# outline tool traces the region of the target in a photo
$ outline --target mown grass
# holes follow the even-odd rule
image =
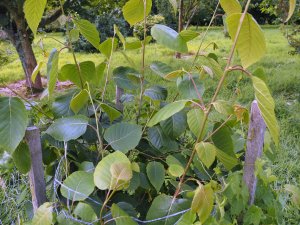
[[[279,149],[276,151],[274,161],[270,161],[271,166],[278,179],[276,183],[276,188],[281,191],[285,183],[300,184],[300,146],[299,142],[300,134],[300,55],[289,55],[289,51],[292,51],[282,33],[278,28],[268,27],[263,29],[266,36],[268,53],[257,63],[248,69],[252,71],[259,67],[264,67],[267,77],[267,82],[276,101],[276,113],[280,123],[281,129],[281,139]],[[227,82],[220,95],[219,99],[227,99],[234,96],[233,92],[238,88],[241,91],[236,100],[240,103],[248,106],[254,98],[253,90],[250,81],[245,76],[240,80],[241,73],[232,73]],[[147,49],[146,58],[148,66],[153,61],[161,61],[170,65],[175,69],[186,67],[191,64],[192,57],[179,60],[174,58],[174,52],[155,44],[151,44]],[[11,54],[9,57],[10,62],[0,68],[0,85],[4,83],[9,83],[23,78],[23,71],[19,60],[12,46],[8,44],[1,44],[0,47]],[[225,59],[228,54],[231,43],[230,39],[224,37],[222,29],[214,29],[209,32],[206,40],[203,45],[204,47],[213,42],[217,43],[218,49],[214,51],[211,46],[206,50],[216,53],[219,57],[221,64],[225,64]],[[288,203],[287,196],[283,193],[280,200],[284,203],[287,224],[293,224],[299,222],[299,211]],[[170,88],[169,96],[174,97],[176,94],[175,84],[171,82],[166,82],[147,69],[146,72],[146,78],[150,84],[159,84],[164,85]],[[60,48],[63,46],[53,39],[53,37],[61,41],[64,41],[63,35],[59,33],[49,34],[43,38],[44,49],[49,53],[53,47]],[[79,62],[90,60],[97,64],[104,61],[104,57],[100,54],[96,54],[76,53]],[[141,64],[141,50],[134,50],[126,53],[133,61],[138,70]],[[128,65],[130,66],[122,54],[117,52],[113,55],[112,68],[122,65]],[[59,64],[61,66],[67,63],[74,63],[70,53],[65,50],[61,52]],[[34,46],[34,50],[38,61],[46,61],[36,39]],[[189,48],[191,53],[196,53],[201,38],[197,39],[189,43]],[[206,83],[207,93],[213,93],[216,81],[211,81],[211,88]],[[114,92],[113,85],[111,85],[108,92],[112,99]],[[46,74],[46,66],[41,70],[42,74]],[[238,64],[238,58],[236,55],[235,60]]]

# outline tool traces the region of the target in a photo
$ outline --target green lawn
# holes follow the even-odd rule
[[[280,147],[276,153],[274,159],[270,164],[274,172],[279,178],[275,185],[280,191],[285,183],[300,184],[300,143],[299,145],[300,134],[300,55],[289,55],[288,52],[293,50],[288,44],[282,33],[278,28],[264,28],[267,41],[267,46],[268,52],[265,57],[248,70],[253,71],[259,67],[263,67],[267,75],[267,81],[275,99],[276,103],[276,113],[281,125],[281,138]],[[232,97],[234,89],[238,88],[242,91],[236,100],[241,104],[249,106],[254,97],[253,91],[249,80],[245,77],[241,80],[237,81],[240,76],[238,73],[233,73],[229,79],[229,81],[222,91],[219,99],[227,99]],[[0,48],[10,53],[10,62],[4,66],[0,67],[0,85],[4,82],[9,83],[23,78],[23,73],[21,65],[13,47],[7,44],[0,43]],[[156,60],[170,64],[174,69],[190,65],[192,58],[179,60],[173,58],[174,52],[164,48],[156,44],[151,44],[147,49],[146,57],[147,65]],[[219,48],[214,52],[218,55],[221,62],[225,63],[225,58],[228,53],[231,41],[225,38],[221,29],[214,29],[208,33],[207,39],[203,46],[207,46],[211,42],[216,42]],[[60,48],[63,46],[50,38],[54,37],[63,42],[63,35],[56,33],[44,38],[43,44],[46,51],[50,52],[53,47]],[[163,83],[171,88],[170,94],[172,98],[176,93],[174,83],[168,83],[164,81],[159,77],[155,75],[148,69],[146,72],[146,77],[150,83]],[[287,224],[293,224],[300,220],[300,215],[299,211],[287,204],[285,210],[287,217]],[[97,64],[103,62],[104,58],[101,54],[93,54],[77,53],[78,61],[92,60]],[[129,65],[121,53],[117,52],[113,57],[113,68],[120,65]],[[127,54],[134,62],[139,69],[141,62],[140,50],[133,50]],[[73,63],[71,54],[64,50],[60,56],[60,66],[69,63]],[[37,57],[38,61],[46,61],[36,40],[34,46],[34,50]],[[191,53],[196,52],[200,38],[189,43],[189,48]],[[284,203],[288,200],[283,193],[281,201]],[[109,92],[113,98],[113,86],[111,84]],[[212,93],[215,88],[207,88],[207,93]],[[45,74],[46,66],[42,70],[42,74]],[[207,51],[213,51],[210,45]],[[217,81],[211,81],[212,85]]]

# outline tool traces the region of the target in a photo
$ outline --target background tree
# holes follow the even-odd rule
[[[25,74],[26,82],[27,87],[31,88],[36,91],[41,91],[43,88],[40,74],[37,75],[35,82],[31,82],[31,75],[37,64],[37,63],[32,47],[33,36],[32,32],[28,27],[25,17],[23,9],[24,4],[25,0],[0,0],[0,26],[6,35],[5,35],[11,42],[14,46],[19,56]],[[47,17],[44,17],[39,26],[42,27],[56,20],[61,14],[61,10],[57,9]],[[65,1],[65,5],[69,3],[69,1]]]

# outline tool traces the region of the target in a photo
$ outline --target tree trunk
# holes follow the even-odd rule
[[[180,33],[183,29],[183,0],[180,0],[179,7],[178,23],[178,33]],[[181,59],[181,54],[180,52],[176,52],[176,53],[175,57],[179,59]]]
[[[34,83],[31,81],[31,77],[32,73],[37,65],[37,63],[32,47],[29,35],[26,31],[25,29],[18,30],[18,34],[19,40],[16,41],[19,42],[20,48],[19,46],[20,51],[18,51],[22,64],[25,74],[27,87],[31,88],[34,90],[39,91],[43,90],[43,88],[40,73],[37,76]]]
[[[33,71],[37,65],[37,63],[32,47],[30,38],[30,34],[26,31],[25,23],[25,19],[24,21],[14,21],[17,22],[13,24],[10,29],[6,31],[10,40],[16,49],[17,52],[21,62],[25,75],[26,82],[26,86],[34,91],[42,91],[43,89],[40,73],[38,74],[34,83],[31,80],[31,76]]]

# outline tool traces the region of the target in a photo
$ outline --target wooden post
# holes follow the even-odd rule
[[[266,128],[266,125],[261,115],[260,111],[258,107],[257,101],[253,101],[251,108],[250,124],[249,126],[247,142],[247,147],[245,161],[243,178],[245,182],[248,187],[250,196],[249,203],[250,205],[254,203],[256,189],[257,179],[255,176],[255,163],[257,159],[261,157],[263,148],[264,140],[264,136]]]
[[[124,90],[121,88],[117,86],[116,87],[116,106],[118,110],[123,111],[124,106],[123,105],[121,101],[121,98],[124,93]]]
[[[46,191],[46,187],[44,177],[44,170],[42,160],[42,149],[39,129],[37,127],[33,126],[34,127],[28,127],[25,134],[25,138],[28,144],[30,151],[31,159],[32,163],[30,173],[29,171],[29,176],[30,186],[32,197],[32,201],[34,212],[44,203],[47,202]]]

